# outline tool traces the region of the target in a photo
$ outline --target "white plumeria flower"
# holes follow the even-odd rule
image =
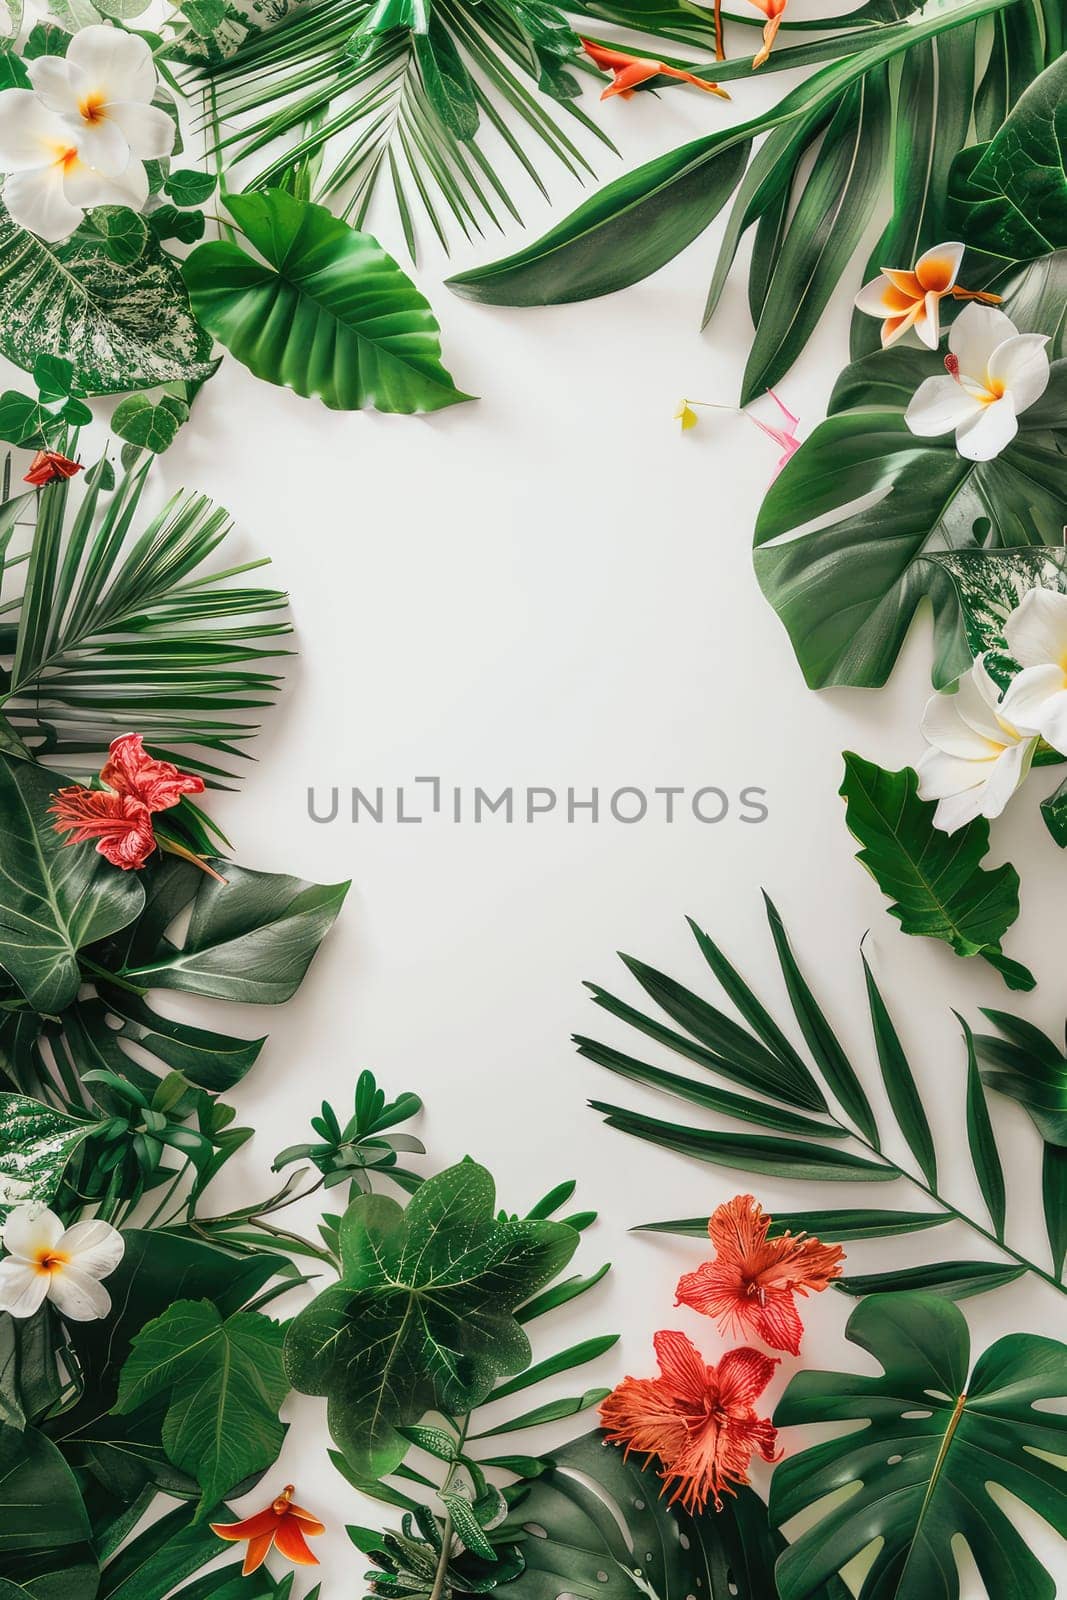
[[[947,376],[924,380],[907,408],[905,419],[912,432],[924,438],[955,431],[957,451],[967,459],[980,462],[994,458],[1011,442],[1018,430],[1017,416],[1038,400],[1049,382],[1049,362],[1045,350],[1047,335],[1019,334],[1011,320],[996,308],[970,303],[952,326],[948,338]]]
[[[1009,685],[1003,704],[1004,714],[1024,721],[1035,729],[1058,753],[1067,755],[1067,594],[1036,587],[1026,595],[1004,625],[1004,636],[1011,654],[1022,668]]]
[[[933,824],[940,830],[951,834],[979,816],[997,817],[1028,774],[1038,740],[1035,729],[1016,725],[1007,719],[999,690],[979,655],[972,669],[960,679],[955,694],[935,694],[927,703],[921,730],[931,747],[917,762],[920,798],[938,801]]]
[[[882,320],[881,338],[882,348],[890,348],[913,329],[920,340],[931,349],[937,349],[940,339],[939,305],[942,298],[953,293],[964,254],[964,244],[957,242],[948,242],[931,248],[918,258],[913,269],[882,268],[878,277],[865,285],[854,300],[858,310]]]
[[[120,178],[108,178],[93,169],[84,158],[79,142],[66,121],[46,108],[34,91],[16,88],[0,93],[0,170],[8,174],[3,187],[3,202],[13,222],[51,243],[68,237],[81,222],[86,209],[101,204],[128,205],[140,210],[148,196],[147,177],[142,163],[132,161]]]
[[[64,1317],[73,1321],[89,1321],[106,1317],[111,1309],[110,1295],[99,1281],[116,1269],[124,1254],[124,1241],[118,1230],[100,1219],[78,1222],[66,1230],[59,1216],[38,1203],[29,1203],[12,1210],[3,1229],[2,1242],[8,1254],[0,1261],[0,1310],[22,1319],[34,1314],[48,1297]]]
[[[151,104],[158,82],[149,44],[139,37],[108,25],[92,25],[75,34],[64,56],[43,56],[26,63],[30,80],[42,104],[65,121],[84,161],[102,175],[119,179],[133,163],[169,156],[175,141],[175,125],[165,111]]]

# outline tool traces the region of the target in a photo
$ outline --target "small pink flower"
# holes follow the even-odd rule
[[[109,759],[99,774],[103,783],[120,795],[127,795],[143,803],[149,812],[154,813],[177,805],[183,795],[203,793],[205,785],[200,777],[182,773],[170,762],[154,759],[145,750],[141,736],[131,733],[114,740],[110,746]]]
[[[132,796],[74,786],[59,791],[49,812],[57,819],[54,825],[57,832],[70,834],[64,843],[75,844],[96,840],[96,850],[113,865],[124,870],[140,869],[155,849],[156,843],[148,808]]]

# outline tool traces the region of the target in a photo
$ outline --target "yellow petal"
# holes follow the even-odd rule
[[[682,401],[675,415],[675,420],[679,421],[683,432],[696,426],[698,419],[696,414],[689,406],[687,402]]]

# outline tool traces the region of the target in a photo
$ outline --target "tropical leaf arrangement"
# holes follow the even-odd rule
[[[1014,866],[988,861],[993,821],[1033,769],[1067,761],[1067,153],[1063,16],[1058,0],[870,0],[834,19],[794,19],[783,0],[754,0],[744,16],[680,0],[197,0],[54,0],[45,21],[4,0],[0,63],[0,352],[26,376],[0,399],[0,884],[0,1600],[331,1600],[352,1574],[299,1588],[325,1524],[280,1472],[291,1395],[317,1399],[337,1474],[387,1525],[346,1528],[374,1600],[575,1600],[959,1600],[961,1543],[993,1600],[1054,1600],[1058,1587],[1016,1515],[1020,1506],[1067,1539],[1067,1345],[1016,1332],[975,1353],[959,1302],[1028,1280],[1067,1294],[1067,1052],[1030,1022],[998,1007],[963,1018],[954,1092],[979,1208],[947,1180],[922,1089],[870,956],[860,949],[873,1064],[853,1066],[770,899],[765,911],[790,1020],[780,1021],[709,934],[690,923],[715,998],[627,955],[642,1000],[590,986],[615,1042],[578,1036],[581,1056],[685,1112],[591,1102],[608,1126],[674,1154],[777,1183],[895,1185],[894,1202],[770,1213],[748,1192],[693,1217],[638,1223],[679,1253],[675,1310],[621,1378],[616,1333],[561,1333],[561,1313],[594,1293],[610,1268],[578,1259],[597,1213],[572,1209],[575,1181],[517,1198],[475,1158],[435,1164],[412,1127],[423,1103],[356,1073],[350,1112],[324,1101],[305,1138],[276,1153],[277,1189],[222,1210],[211,1187],[252,1137],[228,1101],[268,1044],[216,1007],[285,1004],[299,991],[350,887],[240,866],[211,814],[211,790],[234,787],[289,653],[287,596],[258,582],[223,509],[194,491],[161,492],[159,466],[224,357],[329,409],[431,414],[471,400],[446,366],[438,320],[407,268],[367,230],[372,211],[390,213],[408,260],[522,222],[523,193],[548,195],[547,173],[590,186],[619,153],[588,100],[682,91],[707,111],[711,130],[606,183],[533,243],[449,279],[457,296],[519,308],[592,299],[642,281],[726,216],[702,317],[714,340],[743,240],[753,234],[746,289],[753,333],[739,404],[773,394],[787,426],[760,424],[785,451],[754,528],[754,570],[811,688],[883,686],[921,609],[932,613],[932,689],[915,766],[893,771],[844,753],[844,820],[901,929],[982,961],[1013,991],[1035,983],[1009,946],[1021,888]],[[847,363],[809,437],[778,395],[842,281],[856,297]],[[1001,1155],[1005,1097],[1026,1111],[1040,1144],[1044,1237],[1030,1240]],[[857,1372],[814,1369],[802,1310],[826,1290],[848,1299]],[[797,68],[806,74],[768,109],[749,116],[737,84]],[[1067,846],[1067,781],[1039,806],[1055,844]],[[315,1194],[328,1204],[310,1238],[282,1214]],[[885,1239],[909,1240],[919,1261],[879,1260]],[[101,398],[115,445],[95,446]]]

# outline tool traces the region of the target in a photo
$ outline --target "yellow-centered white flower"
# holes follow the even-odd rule
[[[947,375],[929,378],[920,385],[906,411],[905,420],[912,433],[928,438],[954,431],[958,453],[972,461],[986,461],[998,455],[1018,433],[1017,416],[1037,401],[1050,381],[1045,335],[1019,333],[1007,315],[993,307],[970,303],[951,327],[948,340]]]
[[[124,1253],[124,1240],[116,1228],[98,1218],[77,1223],[65,1230],[61,1218],[40,1203],[28,1203],[10,1212],[1,1236],[7,1254],[0,1261],[0,1309],[19,1319],[34,1315],[47,1297],[64,1317],[73,1321],[89,1321],[106,1317],[111,1308],[111,1297],[100,1281],[117,1267]]]
[[[1003,713],[1032,727],[1058,752],[1067,756],[1067,594],[1036,587],[1026,595],[1004,625],[1004,636],[1010,652],[1022,669],[1011,682],[1003,700]]]
[[[143,164],[132,162],[120,179],[107,178],[93,169],[84,159],[77,139],[66,121],[47,109],[32,90],[12,89],[0,94],[0,170],[7,173],[3,188],[3,202],[13,222],[49,242],[58,242],[71,234],[81,221],[86,209],[103,204],[127,205],[139,209],[147,198],[148,186]]]
[[[69,129],[84,162],[106,177],[120,178],[133,161],[162,158],[173,151],[175,125],[166,112],[151,103],[157,87],[157,76],[149,45],[139,37],[107,25],[90,25],[74,35],[64,56],[43,56],[26,63],[31,82],[43,106],[60,117]]]
[[[933,824],[940,830],[952,834],[979,816],[998,817],[1028,773],[1038,741],[1035,728],[1021,727],[1008,719],[999,689],[979,656],[972,669],[961,678],[955,693],[934,695],[927,704],[921,730],[931,748],[917,762],[920,798],[938,801]]]

